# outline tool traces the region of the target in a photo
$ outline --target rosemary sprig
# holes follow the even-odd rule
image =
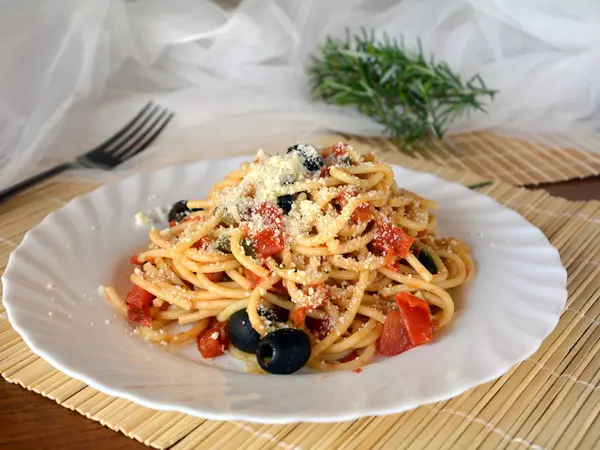
[[[482,182],[475,184],[467,186],[468,188],[473,190],[491,185],[494,182],[490,181],[484,181],[486,182]]]
[[[496,91],[488,89],[479,75],[474,75],[465,82],[443,62],[435,62],[432,56],[428,61],[418,40],[416,52],[407,51],[402,42],[385,35],[381,41],[376,40],[373,31],[369,34],[363,29],[361,34],[351,36],[347,34],[346,40],[327,39],[324,45],[320,47],[321,58],[313,58],[310,70],[312,78],[313,94],[331,104],[353,106],[363,113],[385,126],[385,133],[396,139],[400,144],[408,148],[419,142],[427,142],[434,138],[442,138],[450,122],[469,109],[486,111],[478,98],[482,96],[493,97]]]

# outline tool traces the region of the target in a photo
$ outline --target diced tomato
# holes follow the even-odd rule
[[[410,342],[406,328],[404,326],[402,314],[401,312],[390,310],[386,315],[382,333],[379,340],[378,353],[385,356],[393,356],[401,353],[413,347],[412,343]]]
[[[279,254],[284,250],[284,246],[282,233],[272,229],[266,229],[253,236],[256,251],[263,257],[267,257]]]
[[[359,374],[361,373],[363,369],[359,367],[359,368],[354,369],[353,372]]]
[[[348,154],[348,150],[350,147],[349,145],[341,142],[334,144],[331,148],[332,154],[335,156],[340,157],[347,156]]]
[[[359,205],[354,211],[350,219],[355,222],[367,222],[371,220],[374,216],[373,208],[370,204],[365,202]],[[342,194],[332,201],[342,209],[347,204],[350,199],[359,195],[358,191],[355,187],[351,186],[347,186],[342,189]]]
[[[159,311],[166,311],[169,307],[170,305],[171,304],[165,301],[159,308]]]
[[[339,363],[343,363],[352,361],[352,360],[356,359],[357,355],[358,354],[354,351],[353,351],[347,355],[343,358],[339,360]]]
[[[206,273],[205,275],[210,281],[214,283],[219,282],[222,280],[225,274],[225,272],[221,271],[222,272]]]
[[[290,317],[295,324],[302,325],[305,323],[306,317],[306,313],[307,307],[301,307],[295,309],[291,312]]]
[[[412,348],[430,342],[433,336],[433,325],[430,316],[429,306],[425,301],[411,294],[403,292],[396,295],[396,301],[400,311],[389,311],[386,316],[378,350],[380,354],[388,356],[396,355]]]
[[[192,245],[192,248],[199,249],[206,247],[208,244],[214,240],[212,237],[206,236],[200,239]]]
[[[138,255],[136,254],[135,254],[130,257],[130,263],[136,265],[141,265],[144,263],[138,259]]]
[[[262,280],[263,279],[250,270],[246,268],[244,268],[244,277],[252,283],[252,288],[256,287]]]
[[[173,220],[168,223],[170,224],[168,224],[170,228],[175,227],[173,226],[177,225],[177,221],[175,220]]]
[[[126,298],[126,304],[140,308],[145,308],[150,306],[155,297],[155,296],[150,293],[142,288],[136,285],[135,284],[128,294]]]
[[[128,318],[133,321],[139,323],[144,326],[149,327],[151,326],[151,311],[149,306],[144,307],[140,307],[129,304],[127,311]]]
[[[213,320],[207,329],[204,330],[197,338],[197,347],[203,358],[213,358],[222,355],[228,347],[228,341],[226,333],[226,322],[220,322],[216,320]]]
[[[316,339],[321,340],[325,339],[332,329],[333,328],[331,320],[327,319],[318,319],[310,317],[306,317],[305,324],[306,322],[306,326],[315,337]]]
[[[398,257],[392,254],[386,254],[384,258],[384,262],[386,266],[387,267],[391,269],[396,269],[397,265]]]
[[[309,304],[311,308],[317,308],[321,306],[331,299],[332,295],[332,286],[321,284],[314,287],[308,287],[308,294],[310,298]],[[306,288],[305,291],[306,294]]]
[[[256,252],[262,256],[267,257],[279,254],[284,250],[284,244],[283,221],[281,209],[262,201],[256,213],[262,217],[264,228],[252,236]]]
[[[199,222],[204,220],[204,217],[202,216],[197,215],[195,216],[188,216],[184,218],[181,222],[181,223],[190,222]]]
[[[411,341],[414,346],[420,345],[429,342],[433,336],[432,322],[430,316],[430,310],[426,301],[408,293],[403,292],[396,295],[396,301],[403,316],[405,326]]]
[[[381,254],[390,254],[402,258],[406,257],[415,239],[402,230],[402,229],[387,222],[382,222],[378,224],[374,239],[370,243],[372,250]]]
[[[416,236],[418,237],[416,238],[422,238],[426,236],[428,232],[428,231],[426,228],[425,230],[419,231]]]
[[[351,217],[355,222],[367,222],[371,220],[374,216],[373,210],[372,206],[368,203],[363,203],[357,207]]]
[[[269,289],[269,291],[277,294],[287,295],[288,293],[287,289],[284,285],[282,280],[280,280],[273,286]]]
[[[319,174],[319,178],[325,178],[329,176],[329,171],[330,167],[329,166],[325,166],[321,168]]]

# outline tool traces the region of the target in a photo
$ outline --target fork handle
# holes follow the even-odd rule
[[[0,202],[2,202],[11,196],[26,189],[31,186],[51,177],[63,172],[74,166],[70,163],[64,163],[39,173],[16,184],[4,190],[0,191]]]

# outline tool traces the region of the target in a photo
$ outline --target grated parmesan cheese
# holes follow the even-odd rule
[[[135,225],[138,227],[144,227],[144,228],[152,224],[152,223],[151,219],[142,211],[138,211],[134,216],[135,221]]]

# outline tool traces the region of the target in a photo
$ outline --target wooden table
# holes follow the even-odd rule
[[[69,448],[69,450],[84,449],[137,449],[146,448],[142,444],[110,430],[93,421],[87,419],[32,392],[29,392],[18,386],[0,380],[0,449],[56,449]],[[600,176],[589,179],[558,183],[540,186],[552,194],[572,200],[583,200],[600,199]]]

